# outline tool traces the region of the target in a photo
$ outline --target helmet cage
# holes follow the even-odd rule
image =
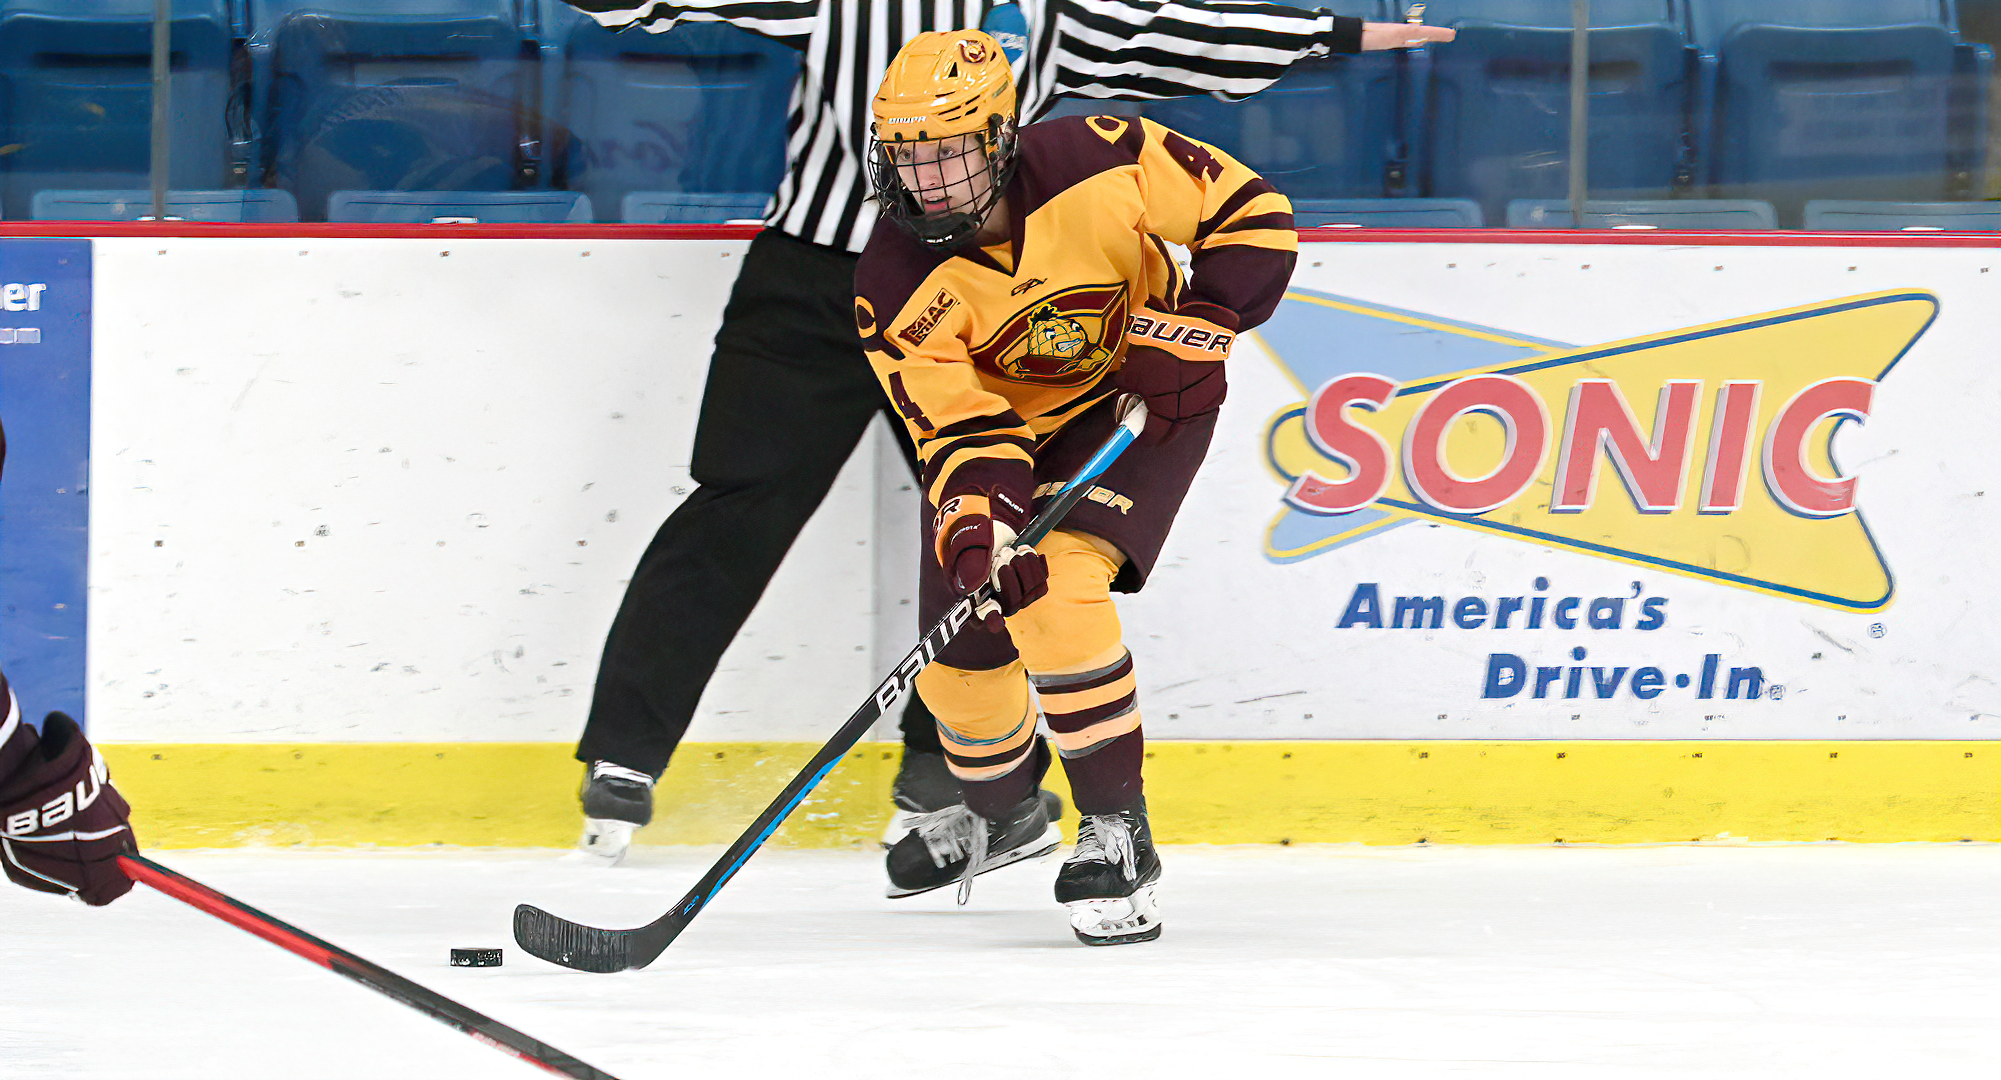
[[[977,234],[1001,199],[1016,163],[1017,128],[1012,118],[997,114],[989,117],[986,131],[926,138],[921,130],[915,139],[896,138],[886,143],[871,133],[869,161],[870,180],[882,214],[930,247],[951,248],[967,242]],[[919,197],[905,186],[895,155],[899,149],[963,139],[976,133],[982,161],[962,179],[946,183],[942,191],[948,198],[959,197],[961,208],[926,212]],[[983,177],[986,190],[979,191]]]

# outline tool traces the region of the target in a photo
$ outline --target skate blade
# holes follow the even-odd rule
[[[1038,839],[1002,855],[990,856],[986,864],[982,866],[976,877],[1013,864],[1043,857],[1055,852],[1062,844],[1061,829],[1052,823]],[[961,878],[955,877],[939,884],[912,889],[901,889],[892,883],[886,887],[885,896],[894,899],[918,895],[959,884]]]
[[[637,826],[631,823],[612,819],[585,818],[585,830],[575,850],[571,854],[567,861],[608,868],[618,866],[624,859]]]
[[[1151,941],[1161,936],[1162,924],[1155,894],[1156,886],[1150,884],[1137,889],[1130,897],[1079,900],[1067,903],[1073,931],[1080,942],[1094,946],[1117,945]]]

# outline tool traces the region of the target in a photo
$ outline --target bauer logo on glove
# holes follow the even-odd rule
[[[943,533],[947,522],[957,518],[965,509],[965,495],[953,497],[941,505],[934,516],[933,527],[934,531]]]
[[[1126,338],[1125,362],[1113,378],[1117,387],[1142,396],[1150,412],[1140,442],[1153,446],[1167,442],[1192,423],[1217,413],[1228,389],[1223,364],[1237,335],[1235,314],[1214,304],[1194,303],[1168,313],[1151,307],[1132,316]]]
[[[1222,361],[1228,357],[1235,333],[1202,319],[1150,311],[1131,315],[1127,338],[1129,344],[1139,344],[1162,349],[1183,360],[1196,361]]]
[[[75,721],[63,713],[49,713],[39,734],[23,721],[9,694],[4,697],[9,712],[0,727],[0,867],[9,879],[27,888],[72,896],[94,906],[107,904],[128,892],[133,884],[117,866],[117,856],[137,849],[129,823],[129,805],[110,784],[103,756],[89,744]]]

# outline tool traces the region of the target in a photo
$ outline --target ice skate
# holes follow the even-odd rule
[[[891,848],[886,860],[890,884],[886,894],[893,898],[915,895],[959,882],[959,903],[967,902],[973,876],[1053,852],[1061,843],[1061,831],[1050,821],[1040,792],[1022,801],[1001,818],[982,819],[962,803],[917,817],[910,831]]]
[[[1152,941],[1161,934],[1162,924],[1155,894],[1162,867],[1153,843],[1143,800],[1137,805],[1115,814],[1083,816],[1081,820],[1077,845],[1059,873],[1055,886],[1056,899],[1068,908],[1075,937],[1086,945],[1114,945]]]
[[[963,789],[958,779],[952,775],[943,754],[905,749],[893,785],[892,796],[895,809],[880,841],[885,850],[893,848],[911,829],[918,818],[964,803]]]
[[[885,850],[891,849],[910,832],[915,821],[923,816],[963,804],[963,789],[941,753],[905,750],[893,787],[894,811],[882,837],[881,844]],[[1051,822],[1059,821],[1064,811],[1063,799],[1053,791],[1042,789],[1039,793],[1046,815]]]
[[[653,776],[605,761],[595,761],[589,768],[581,795],[586,824],[577,849],[591,863],[611,868],[621,863],[629,847],[633,833],[651,821]]]

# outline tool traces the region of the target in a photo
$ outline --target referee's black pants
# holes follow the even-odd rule
[[[665,769],[723,652],[749,615],[804,524],[821,503],[876,412],[886,412],[914,471],[915,459],[904,424],[890,409],[861,347],[854,320],[853,274],[858,257],[765,229],[752,240],[723,316],[700,410],[691,467],[697,487],[664,523],[641,558],[606,641],[589,717],[575,756],[582,761],[606,760],[657,776]],[[937,751],[937,737],[929,711],[914,696],[903,718],[906,745]],[[837,725],[852,702],[829,702],[828,731]]]

